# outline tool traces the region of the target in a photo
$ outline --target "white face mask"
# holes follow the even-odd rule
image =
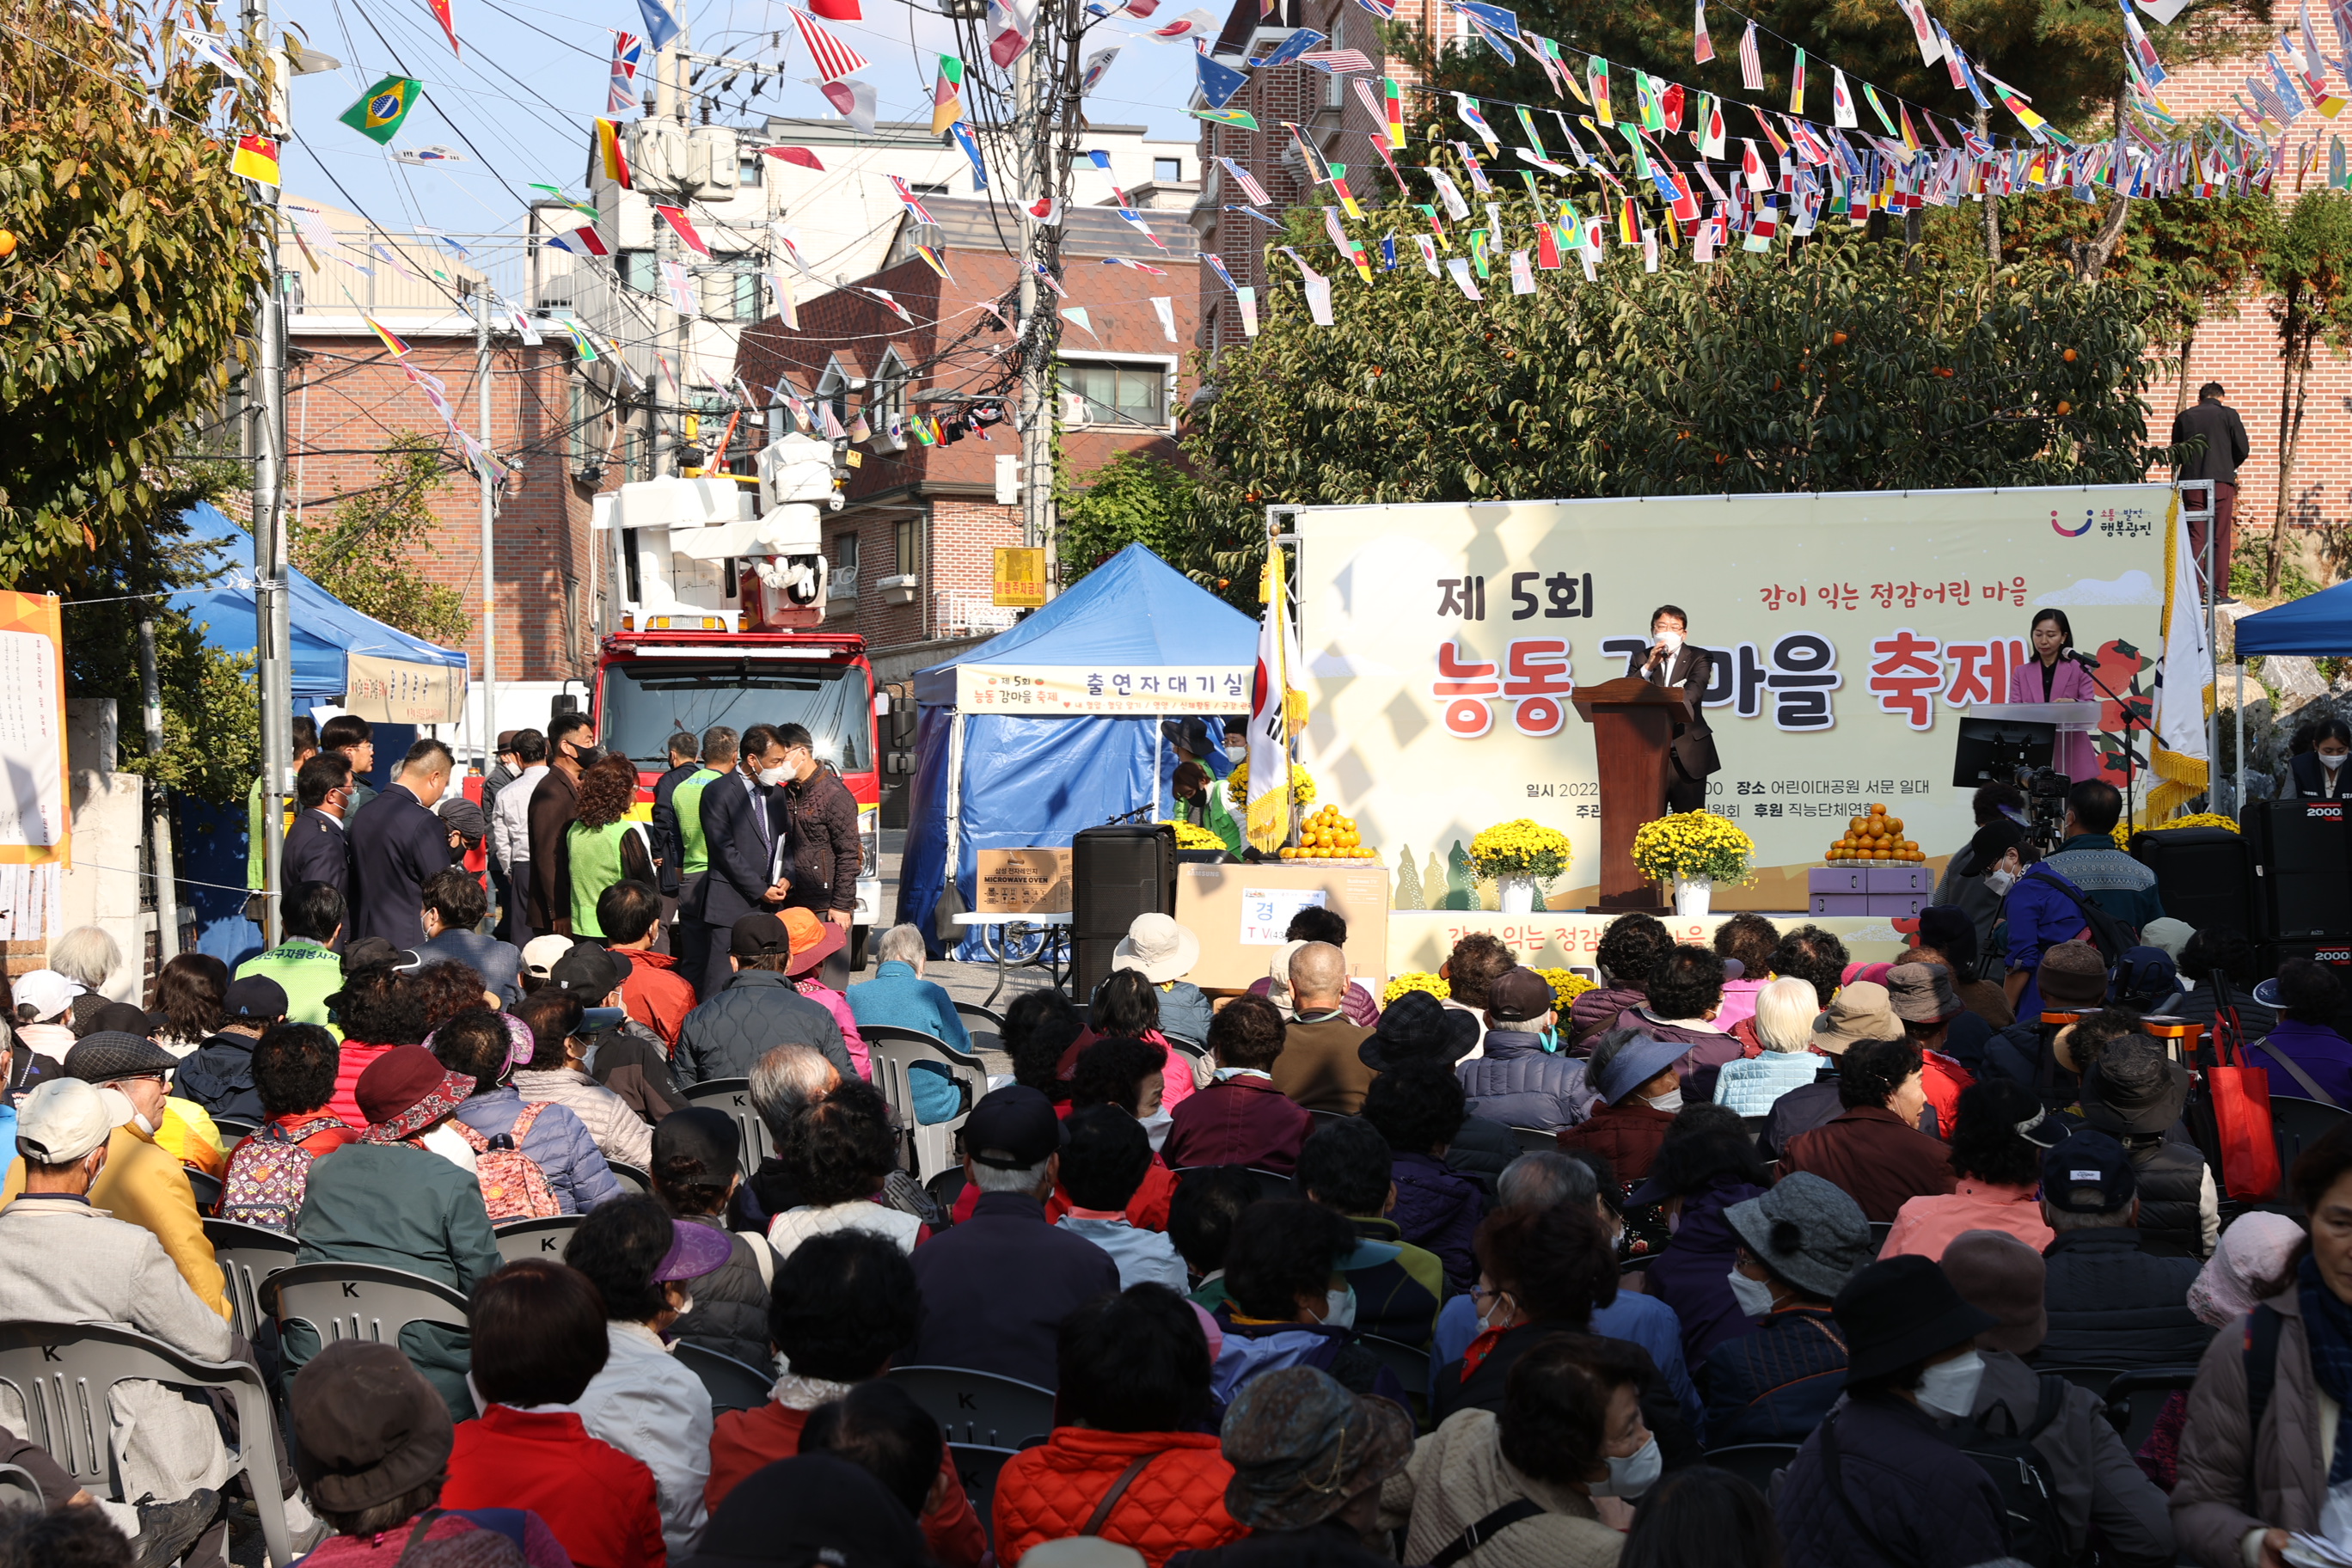
[[[1770,1314],[1775,1305],[1771,1286],[1768,1282],[1752,1279],[1734,1268],[1727,1276],[1737,1304],[1743,1314],[1751,1318],[1762,1318]]]
[[[1322,1321],[1324,1326],[1343,1330],[1351,1329],[1356,1320],[1358,1302],[1351,1285],[1340,1289],[1327,1291],[1326,1313]]]
[[[1655,1110],[1671,1113],[1678,1111],[1684,1104],[1682,1091],[1678,1088],[1662,1096],[1647,1100],[1646,1103]]]
[[[1653,1487],[1663,1473],[1662,1451],[1654,1435],[1642,1447],[1630,1457],[1605,1456],[1610,1476],[1606,1481],[1589,1487],[1590,1495],[1598,1497],[1639,1498]]]
[[[758,780],[761,784],[772,787],[782,784],[791,776],[789,768],[779,767],[760,770],[757,775]]]
[[[1914,1395],[1922,1406],[1958,1418],[1967,1418],[1971,1413],[1984,1371],[1982,1358],[1972,1349],[1958,1357],[1926,1368]]]
[[[2316,753],[2323,767],[2332,772],[2341,768],[2347,761],[2347,754],[2323,753]]]
[[[1683,633],[1668,630],[1661,630],[1654,633],[1654,641],[1655,646],[1670,655],[1678,652],[1684,642]]]
[[[1990,890],[1998,895],[2004,895],[2017,879],[2014,874],[2005,870],[1994,870],[1987,875],[1986,884]]]

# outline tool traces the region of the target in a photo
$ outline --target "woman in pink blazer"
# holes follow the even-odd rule
[[[2070,623],[2064,612],[2048,607],[2038,612],[2032,626],[2032,658],[2015,667],[2010,676],[2008,700],[2011,704],[2105,700],[2087,669],[2059,656],[2074,647]],[[2074,783],[2105,777],[2098,753],[2088,733],[2060,731],[2051,766]]]

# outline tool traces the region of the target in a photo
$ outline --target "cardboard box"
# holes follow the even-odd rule
[[[1923,865],[1874,866],[1862,868],[1866,879],[1864,890],[1871,894],[1914,893],[1929,894],[1932,890],[1929,870]]]
[[[985,849],[977,850],[977,896],[975,914],[1068,913],[1073,910],[1072,850],[1066,848]]]
[[[1811,914],[1819,916],[1861,916],[1875,912],[1870,908],[1871,901],[1867,895],[1860,892],[1843,893],[1817,893],[1811,895],[1809,909]]]
[[[1861,893],[1866,890],[1866,869],[1860,865],[1812,868],[1807,871],[1807,889],[1810,894]]]
[[[1289,909],[1314,899],[1349,922],[1348,941],[1344,949],[1349,974],[1363,980],[1377,998],[1385,985],[1391,872],[1380,863],[1318,866],[1277,863],[1179,864],[1175,918],[1201,938],[1202,956],[1188,978],[1205,989],[1239,990],[1267,975]]]

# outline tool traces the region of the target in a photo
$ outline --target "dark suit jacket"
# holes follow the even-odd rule
[[[774,846],[785,839],[786,825],[779,790],[760,784],[747,793],[740,767],[706,785],[698,802],[709,863],[708,871],[694,896],[699,907],[684,911],[714,926],[727,927],[745,914],[774,909],[761,897],[774,881]],[[762,835],[755,810],[764,815],[766,833]]]
[[[542,934],[557,931],[559,919],[568,930],[570,919],[568,858],[568,829],[576,814],[577,784],[562,768],[551,765],[533,790],[528,811],[530,871],[529,921],[533,931]]]
[[[421,883],[451,863],[447,826],[406,787],[395,783],[355,814],[349,824],[354,893],[346,940],[382,936],[402,948],[414,949],[423,944]]]
[[[287,836],[281,852],[280,894],[285,896],[307,882],[324,881],[335,887],[350,906],[352,893],[349,839],[343,823],[314,808],[299,815]]]
[[[1670,752],[1685,774],[1694,779],[1703,778],[1719,770],[1720,765],[1709,727],[1699,706],[1705,698],[1712,673],[1712,659],[1707,652],[1686,643],[1675,655],[1664,684],[1683,688],[1698,716],[1691,722],[1675,722]],[[1647,679],[1646,652],[1633,656],[1628,673]]]
[[[2236,410],[2216,400],[2202,400],[2175,416],[2170,440],[2176,445],[2200,438],[2205,442],[2203,453],[2184,462],[2179,469],[2179,479],[2234,482],[2237,469],[2249,454],[2249,442],[2243,423]]]
[[[2326,798],[2329,776],[2315,752],[2307,752],[2291,758],[2289,772],[2292,796],[2305,798]],[[2334,779],[2337,798],[2352,797],[2352,762],[2347,762],[2344,770],[2339,770]]]
[[[658,887],[664,894],[675,897],[678,891],[685,848],[674,805],[674,795],[678,784],[699,770],[699,763],[692,763],[667,771],[654,785],[650,827],[655,854],[658,861]]]

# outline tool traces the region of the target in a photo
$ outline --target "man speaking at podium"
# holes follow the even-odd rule
[[[1706,778],[1720,768],[1710,730],[1699,707],[1711,679],[1711,658],[1706,651],[1686,645],[1687,616],[1680,607],[1666,604],[1654,611],[1651,621],[1652,645],[1637,667],[1630,671],[1654,685],[1681,688],[1690,699],[1694,718],[1674,723],[1666,795],[1669,812],[1695,811],[1704,805]]]

